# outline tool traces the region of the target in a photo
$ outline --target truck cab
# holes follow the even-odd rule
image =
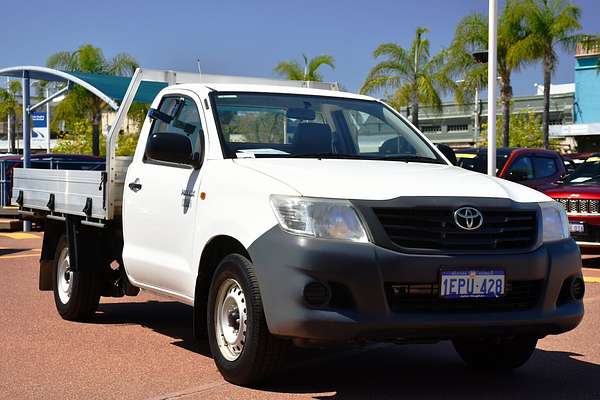
[[[40,289],[53,291],[60,316],[73,321],[92,317],[101,296],[135,295],[142,288],[194,306],[193,330],[199,339],[207,337],[216,365],[227,380],[246,385],[265,380],[278,370],[290,345],[311,346],[370,341],[413,342],[451,340],[461,358],[474,367],[514,369],[528,361],[539,338],[575,329],[583,317],[583,285],[579,249],[570,237],[564,207],[543,194],[516,183],[455,167],[427,138],[391,107],[376,99],[301,82],[246,82],[234,79],[197,76],[186,83],[170,85],[158,93],[144,123],[133,159],[117,159],[110,145],[106,171],[100,175],[91,171],[51,172],[52,187],[48,171],[16,170],[12,197],[25,215],[47,218],[40,268]],[[127,99],[119,113],[127,113]]]

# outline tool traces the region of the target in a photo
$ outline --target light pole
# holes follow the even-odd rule
[[[496,105],[497,89],[496,85],[497,69],[497,0],[489,0],[489,20],[488,43],[488,115],[487,120],[488,128],[488,143],[487,173],[492,176],[496,176]]]
[[[475,88],[474,109],[475,113],[474,118],[474,127],[475,133],[474,138],[474,142],[476,145],[480,137],[480,123],[479,119],[480,117],[479,96],[479,86],[478,84]]]
[[[23,110],[23,168],[31,168],[30,151],[31,125],[30,112],[30,80],[29,71],[23,71],[22,82]],[[23,232],[29,232],[31,229],[31,221],[23,221]]]
[[[15,150],[11,148],[11,146],[12,127],[11,124],[11,113],[8,113],[7,120],[7,153],[11,153]],[[7,90],[10,90],[10,78],[8,77],[6,78],[7,84]],[[16,131],[16,126],[15,129]]]
[[[47,131],[46,146],[47,154],[51,154],[51,139],[50,118],[50,102],[46,102],[46,121]],[[46,88],[46,98],[50,98],[50,91],[49,84]]]

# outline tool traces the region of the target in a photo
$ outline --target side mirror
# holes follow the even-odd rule
[[[192,145],[190,139],[183,135],[172,133],[162,133],[158,132],[150,135],[147,142],[145,154],[147,158],[158,161],[180,164],[190,165],[195,168],[199,168],[201,164],[200,154],[192,151]]]
[[[516,169],[510,171],[507,176],[507,179],[514,182],[520,182],[528,180],[528,174],[526,170],[522,169]]]
[[[445,144],[438,144],[437,147],[440,152],[453,164],[451,165],[457,165],[457,158],[455,153],[453,149],[449,146]]]

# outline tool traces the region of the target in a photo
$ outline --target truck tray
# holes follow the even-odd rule
[[[28,169],[15,168],[13,176],[12,197],[12,205],[18,205],[24,210],[38,211],[48,213],[76,215],[103,220],[106,219],[104,171],[60,170]],[[127,168],[131,162],[131,157],[118,157],[115,161],[115,215],[120,215],[121,211],[123,186]],[[52,208],[52,198],[54,203]]]

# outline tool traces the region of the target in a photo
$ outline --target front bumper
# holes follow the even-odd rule
[[[357,339],[440,339],[464,336],[507,335],[524,334],[542,337],[548,334],[558,334],[575,328],[582,319],[584,312],[583,302],[575,300],[559,301],[562,286],[567,280],[581,275],[581,260],[578,246],[570,239],[544,244],[533,251],[521,254],[433,255],[400,253],[374,245],[312,239],[288,234],[275,226],[254,242],[248,250],[256,269],[268,327],[272,334],[288,337],[327,341],[341,341]],[[438,281],[439,269],[443,268],[499,268],[505,271],[507,281],[540,281],[540,294],[530,308],[517,310],[490,311],[480,308],[476,311],[460,312],[429,310],[405,312],[391,307],[385,284],[403,282],[430,284]],[[335,302],[325,307],[310,307],[303,296],[304,287],[311,281],[332,283],[350,297],[351,301],[338,306]]]

